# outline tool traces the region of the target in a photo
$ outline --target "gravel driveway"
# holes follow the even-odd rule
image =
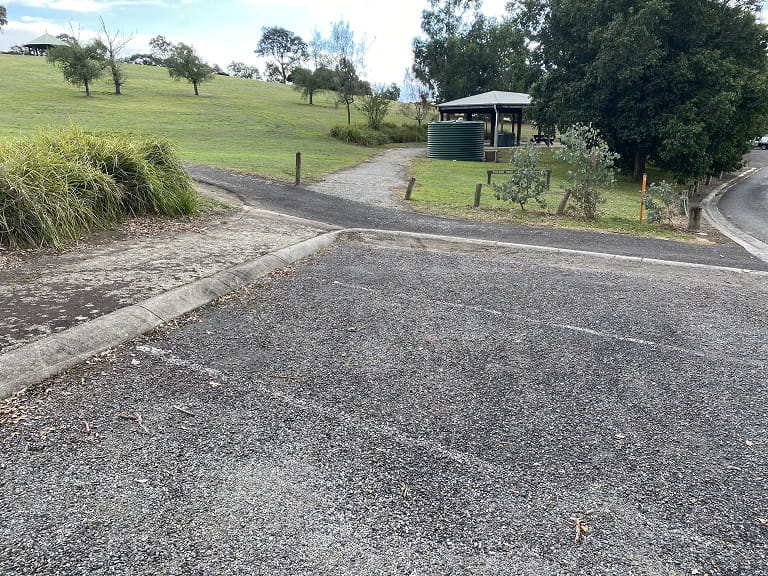
[[[733,575],[762,574],[768,562],[767,328],[765,276],[698,268],[642,264],[584,256],[513,250],[456,251],[437,245],[421,250],[360,240],[336,247],[165,330],[125,346],[5,404],[0,429],[0,572],[7,574],[304,574]]]

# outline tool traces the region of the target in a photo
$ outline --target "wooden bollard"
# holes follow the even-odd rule
[[[415,177],[411,177],[408,184],[405,194],[405,200],[410,200],[413,189],[416,181]]]
[[[297,152],[296,155],[296,167],[295,182],[295,186],[300,186],[301,178],[301,152]]]
[[[480,206],[480,201],[481,193],[483,185],[482,183],[477,183],[475,193],[473,206],[476,208]]]

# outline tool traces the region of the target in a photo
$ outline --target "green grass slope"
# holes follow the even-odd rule
[[[302,101],[299,93],[286,86],[266,82],[221,76],[201,86],[201,95],[196,97],[190,84],[172,80],[164,68],[124,64],[127,77],[121,96],[114,95],[112,86],[106,77],[94,83],[91,97],[87,99],[83,89],[66,83],[61,73],[43,58],[0,54],[0,139],[33,134],[40,128],[57,127],[75,123],[89,130],[105,130],[166,137],[177,146],[185,161],[246,171],[283,181],[293,181],[296,151],[302,152],[302,177],[307,180],[319,179],[326,174],[361,162],[373,155],[376,151],[343,143],[328,136],[333,125],[346,123],[346,110],[333,104],[332,95],[316,97],[313,107]],[[362,115],[355,110],[353,122],[364,122]],[[399,123],[402,119],[395,112],[388,118]]]

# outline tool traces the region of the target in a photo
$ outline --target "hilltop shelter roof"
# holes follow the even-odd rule
[[[39,55],[44,54],[52,47],[57,46],[64,46],[67,44],[58,38],[47,33],[42,35],[23,45],[28,50],[30,54],[35,54]]]

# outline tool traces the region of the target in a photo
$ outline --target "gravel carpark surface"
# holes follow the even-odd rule
[[[513,249],[463,249],[423,244],[419,250],[360,237],[332,248],[150,336],[139,339],[33,389],[5,405],[7,424],[0,426],[0,572],[7,574],[279,574],[751,575],[764,573],[768,562],[768,453],[766,396],[768,353],[765,275]]]

